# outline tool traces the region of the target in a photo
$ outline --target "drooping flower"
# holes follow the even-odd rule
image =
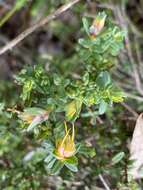
[[[107,15],[103,12],[101,13],[99,13],[94,20],[93,23],[89,29],[90,34],[91,38],[94,38],[92,39],[96,38],[97,35],[100,34],[100,33],[102,30],[104,26],[106,18]]]
[[[23,112],[24,113],[19,114],[20,119],[22,119],[25,123],[30,124],[31,124],[31,123],[35,117],[34,115],[31,115],[27,113]]]
[[[66,159],[70,157],[74,156],[74,155],[76,151],[74,139],[75,138],[74,125],[72,127],[72,133],[70,136],[70,130],[71,129],[67,130],[66,122],[65,125],[65,135],[63,139],[61,141],[61,139],[57,141],[56,149],[56,153],[57,159],[62,160]]]
[[[19,118],[23,120],[25,123],[29,124],[28,128],[26,129],[29,131],[35,127],[36,125],[40,124],[48,119],[49,113],[49,111],[39,108],[28,108],[23,111],[25,112],[21,112],[19,115]]]

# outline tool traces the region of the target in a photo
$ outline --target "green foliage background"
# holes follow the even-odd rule
[[[101,32],[95,39],[91,39],[89,29],[92,24],[93,18],[98,13],[91,15],[82,13],[89,13],[90,7],[88,3],[81,2],[73,7],[73,8],[58,19],[52,22],[33,37],[29,37],[26,44],[20,47],[19,52],[14,49],[10,54],[21,65],[12,71],[11,81],[1,80],[0,88],[0,188],[4,190],[53,189],[61,190],[64,189],[90,189],[105,188],[100,179],[101,174],[111,189],[138,189],[139,187],[135,181],[128,182],[127,169],[130,164],[128,160],[129,154],[127,146],[127,136],[131,136],[131,130],[125,126],[124,117],[124,110],[120,102],[124,101],[125,95],[116,82],[113,72],[117,66],[119,57],[118,56],[124,49],[124,39],[127,33],[114,23],[112,12],[110,10],[106,10],[107,17],[104,28]],[[12,18],[16,14],[28,11],[28,18],[32,22],[49,13],[68,1],[64,0],[59,1],[45,0],[40,1],[36,0],[30,3],[25,0],[23,0],[13,2],[12,8],[9,12],[4,14],[0,22],[0,25],[7,31]],[[56,140],[64,137],[64,120],[70,128],[74,122],[75,128],[75,141],[77,152],[74,156],[61,162],[56,156]],[[29,126],[29,125],[21,120],[20,114],[27,113],[30,115],[34,113],[39,114],[40,109],[48,112],[48,119]],[[23,29],[30,24],[23,22]],[[46,33],[50,36],[46,42]],[[17,110],[21,113],[17,114]]]

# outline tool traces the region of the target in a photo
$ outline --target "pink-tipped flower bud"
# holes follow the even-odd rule
[[[97,35],[100,34],[100,33],[102,30],[104,26],[106,18],[107,15],[103,12],[98,14],[93,22],[93,23],[89,29],[90,34],[91,38],[94,38],[92,39],[96,38]]]
[[[72,135],[69,134],[70,130],[70,128],[68,131],[66,127],[65,131],[65,135],[63,139],[64,140],[59,140],[56,147],[56,153],[57,157],[59,160],[63,160],[68,158],[74,156],[74,155],[76,151],[74,140],[74,127],[73,125],[72,134]]]

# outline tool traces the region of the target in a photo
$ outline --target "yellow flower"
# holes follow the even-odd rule
[[[93,22],[93,23],[89,30],[90,30],[90,35],[92,39],[96,38],[96,36],[100,33],[104,26],[106,17],[106,15],[103,11],[103,13],[99,13]]]
[[[76,151],[74,140],[75,133],[74,130],[74,126],[73,124],[72,131],[72,135],[68,134],[70,133],[70,128],[68,131],[67,129],[66,122],[65,125],[65,135],[62,141],[61,139],[57,141],[56,149],[56,153],[57,159],[62,160],[66,159],[70,157],[74,156],[74,155]]]

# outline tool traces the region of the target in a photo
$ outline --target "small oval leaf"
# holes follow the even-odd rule
[[[119,152],[119,153],[115,155],[112,159],[112,165],[114,165],[121,161],[125,155],[125,153],[123,152]]]

